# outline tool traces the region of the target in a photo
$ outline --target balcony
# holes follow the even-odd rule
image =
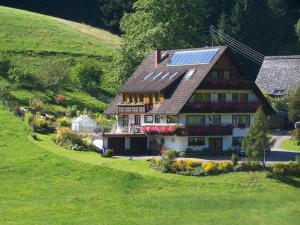
[[[259,101],[256,101],[252,102],[232,102],[216,103],[212,102],[202,103],[190,103],[185,106],[182,111],[185,112],[225,112],[223,113],[230,112],[255,112],[260,105],[261,105]]]
[[[234,126],[232,124],[222,125],[217,125],[213,124],[209,125],[193,126],[186,126],[178,124],[173,124],[175,125],[145,125],[141,127],[141,131],[146,134],[149,135],[175,135],[182,136],[199,135],[203,136],[222,135],[232,135],[233,130]]]
[[[222,125],[210,124],[212,125],[193,126],[188,126],[181,128],[178,135],[184,136],[197,135],[205,136],[224,135],[232,135],[234,126],[231,124]]]
[[[177,134],[177,133],[181,128],[182,126],[178,124],[174,124],[162,125],[156,124],[158,125],[143,125],[141,128],[142,132],[149,135],[172,135]]]
[[[203,82],[201,85],[201,89],[209,88],[209,89],[213,88],[214,89],[227,89],[240,90],[249,89],[249,85],[250,85],[249,81],[240,79],[233,79],[229,80],[219,79],[208,79],[204,81]]]
[[[152,109],[153,107],[153,105],[149,104],[138,103],[134,104],[136,103],[129,104],[131,103],[123,103],[118,105],[118,113],[145,113]]]

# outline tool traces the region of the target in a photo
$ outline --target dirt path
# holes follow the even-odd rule
[[[273,146],[272,151],[285,151],[285,149],[282,149],[281,146],[282,142],[290,138],[290,136],[286,135],[281,135],[279,136],[273,136],[273,137],[276,141],[274,147]]]

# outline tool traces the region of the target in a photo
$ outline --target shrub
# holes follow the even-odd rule
[[[217,162],[218,170],[219,173],[232,171],[233,169],[233,165],[231,163],[227,162],[219,162],[218,164]]]
[[[58,127],[70,127],[71,125],[71,119],[67,117],[61,117],[59,118],[58,118],[56,122],[57,122]]]
[[[11,81],[18,83],[18,84],[27,83],[32,85],[34,81],[31,74],[30,75],[29,71],[14,67],[15,68],[10,68],[8,72],[8,79]]]
[[[59,104],[59,105],[64,103],[66,99],[66,97],[64,96],[55,96],[54,99],[57,104]]]
[[[260,162],[256,161],[250,161],[246,160],[248,161],[242,161],[242,163],[240,165],[240,171],[260,171],[264,169],[264,167],[262,166]]]
[[[114,157],[113,156],[113,150],[111,149],[106,149],[102,156],[108,158]]]
[[[77,133],[73,132],[70,128],[63,127],[57,129],[57,133],[54,140],[56,144],[63,146],[65,148],[78,151],[93,151],[97,152],[98,151],[97,147],[93,146],[94,145],[89,144],[81,138],[83,137]]]
[[[71,81],[69,70],[70,64],[68,61],[62,60],[57,60],[55,61],[51,60],[47,60],[49,61],[45,61],[41,66],[41,69],[39,75],[39,81],[40,85],[44,88],[55,92],[65,88],[70,87]]]
[[[29,104],[31,108],[37,111],[41,111],[45,109],[46,107],[46,106],[43,100],[39,97],[34,97],[29,100]]]
[[[233,167],[235,167],[238,163],[238,157],[236,153],[232,153],[231,160]]]
[[[99,64],[96,60],[92,59],[80,59],[72,69],[73,80],[79,87],[81,89],[85,91],[89,89],[97,87],[99,85],[101,77],[103,73],[101,68]]]
[[[296,141],[297,145],[300,145],[300,127],[298,127],[294,129],[292,133],[292,138]]]
[[[38,116],[34,116],[33,120],[30,125],[31,125],[31,126],[33,130],[33,131],[38,132],[47,132],[50,124],[50,122],[43,118]]]
[[[174,168],[173,164],[178,155],[179,154],[175,151],[171,150],[167,150],[161,155],[161,159],[158,165],[157,164],[157,169],[164,173],[169,172],[174,172]]]
[[[211,162],[206,162],[202,164],[202,169],[208,174],[217,174],[218,170],[218,167],[216,163],[209,161]]]
[[[26,112],[24,116],[24,120],[27,124],[31,126],[32,122],[34,119],[34,115],[30,112]]]
[[[271,166],[272,173],[276,175],[282,175],[286,176],[287,175],[300,176],[300,165],[298,163],[294,162],[291,162],[287,163],[276,163]]]

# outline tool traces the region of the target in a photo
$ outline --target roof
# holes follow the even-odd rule
[[[91,119],[88,115],[81,115],[78,117],[73,119],[72,122],[77,122],[78,123],[88,118]]]
[[[293,55],[289,56],[266,56],[256,79],[256,84],[264,91],[271,95],[279,95],[277,96],[283,95],[286,91],[290,90],[294,86],[300,84],[300,55]]]
[[[166,55],[158,65],[156,65],[156,56],[154,51],[148,54],[144,61],[140,64],[121,90],[119,93],[133,92],[140,90],[144,92],[157,92],[166,89],[169,85],[174,84],[176,80],[180,80],[171,96],[163,101],[160,107],[156,107],[147,113],[173,114],[174,115],[178,114],[190,97],[213,66],[218,60],[227,48],[226,46],[220,46],[216,47],[211,47],[187,49],[166,50],[162,52],[162,56]],[[182,52],[204,50],[211,50],[217,49],[216,53],[208,63],[204,63],[191,65],[174,65],[170,66],[171,58],[175,53]],[[155,80],[144,79],[148,72],[158,72],[171,73],[178,72],[177,78],[170,80],[167,79],[163,80],[159,79]],[[108,114],[116,114],[117,110],[117,106],[122,100],[120,93],[103,113]],[[187,71],[192,69],[196,70],[195,71],[189,80],[183,78]],[[154,76],[150,76],[151,79]]]
[[[123,93],[143,93],[156,92],[160,92],[167,88],[169,85],[180,79],[185,72],[185,70],[178,71],[170,69],[166,70],[165,69],[163,70],[154,70],[141,75],[136,77],[133,79],[129,80],[123,88],[122,88],[120,92]]]
[[[121,93],[148,92],[157,92],[168,88],[172,83],[172,90],[161,104],[154,105],[153,109],[147,112],[147,114],[164,114],[175,115],[179,114],[183,107],[197,88],[198,88],[202,81],[225,52],[232,56],[230,49],[225,46],[220,46],[216,47],[211,47],[188,49],[169,50],[162,52],[162,55],[168,55],[156,66],[156,55],[155,51],[151,52],[137,68],[131,77],[126,83],[120,92],[109,106],[104,113],[110,115],[118,113],[118,106],[122,101]],[[186,58],[181,58],[182,55],[188,52],[197,52],[200,50],[211,52],[203,58],[192,55],[188,56],[193,58],[188,62],[198,62],[194,64],[187,64]],[[272,109],[269,105],[261,92],[253,81],[253,89],[268,108],[270,112]],[[178,73],[174,79],[161,79],[166,73],[174,73]],[[171,57],[176,54],[175,60]],[[171,65],[173,60],[176,64]],[[210,54],[213,50],[214,54]],[[237,61],[238,59],[234,60],[232,61]]]

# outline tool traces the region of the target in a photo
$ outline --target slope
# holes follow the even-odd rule
[[[266,178],[264,173],[248,173],[228,174],[211,177],[186,177],[167,174],[158,174],[150,171],[145,162],[129,162],[125,159],[103,159],[97,154],[93,155],[95,162],[98,158],[101,163],[87,164],[80,162],[80,155],[84,156],[91,153],[76,152],[78,161],[69,159],[45,150],[47,147],[52,148],[50,144],[43,149],[27,138],[30,133],[22,121],[0,106],[0,219],[0,224],[98,224],[131,224],[153,224],[157,225],[162,224],[271,224],[296,224],[299,220],[299,188]],[[136,173],[131,171],[129,163],[138,169]],[[117,166],[120,162],[125,167]]]

